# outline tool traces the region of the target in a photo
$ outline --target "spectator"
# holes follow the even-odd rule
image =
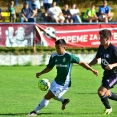
[[[31,9],[32,7],[33,12],[35,12],[35,15],[38,11],[38,7],[36,3],[36,0],[32,0]]]
[[[33,9],[37,9],[37,12],[40,11],[40,0],[28,0],[30,8]]]
[[[53,5],[51,8],[49,8],[47,13],[50,18],[51,16],[52,21],[55,21],[56,23],[60,23],[58,22],[63,23],[64,23],[65,18],[64,18],[61,8],[58,6],[56,6],[56,2],[53,2],[52,6]]]
[[[91,4],[91,8],[88,8],[85,13],[83,17],[84,20],[85,18],[85,20],[90,22],[91,23],[93,22],[91,21],[96,21],[98,24],[98,18],[96,14],[96,12],[95,5],[93,4]]]
[[[79,9],[76,8],[76,4],[73,4],[71,9],[70,10],[71,18],[72,22],[78,23],[82,23],[80,16],[78,15],[79,13]]]
[[[3,18],[1,13],[2,11],[0,7],[0,21],[1,19],[3,23],[5,21],[4,16]]]
[[[14,1],[11,1],[9,7],[8,6],[8,10],[10,13],[10,22],[15,22],[16,20],[16,15],[14,5]]]
[[[109,6],[107,6],[107,1],[105,0],[103,2],[103,6],[100,6],[99,11],[99,19],[100,21],[104,21],[104,22],[108,23],[108,20],[109,22],[112,18],[113,16],[113,12],[112,14],[111,10]]]
[[[50,7],[52,7],[53,0],[44,0],[44,7],[46,13]]]
[[[40,0],[35,0],[35,3],[37,6],[38,11],[40,11]]]
[[[64,10],[63,8],[62,12],[65,18],[65,22],[68,23],[71,21],[69,8],[67,4],[64,6]]]
[[[22,24],[24,22],[36,22],[36,18],[33,17],[36,15],[36,12],[30,8],[29,9],[29,4],[26,0],[24,3],[24,5],[21,12],[22,14],[21,20]]]

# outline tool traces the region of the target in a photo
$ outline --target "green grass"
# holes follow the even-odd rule
[[[39,80],[35,77],[35,73],[38,72],[44,68],[46,66],[17,66],[11,67],[5,66],[1,66],[0,69],[0,117],[26,117],[26,114],[33,110],[37,104],[41,101],[46,92],[42,91],[39,90],[37,84]],[[103,71],[99,65],[94,66],[94,68],[99,70],[99,77],[95,76],[92,72],[86,70],[79,66],[74,65],[76,66],[73,66],[72,75],[72,86],[68,92],[63,96],[66,98],[70,98],[71,102],[67,105],[67,107],[63,112],[61,109],[61,103],[54,100],[51,100],[48,106],[42,110],[40,112],[38,116],[43,117],[102,117],[102,115],[104,108],[97,94],[97,90],[100,85],[102,74]],[[41,78],[47,78],[52,82],[56,74],[56,70],[55,68],[50,72],[41,76]],[[113,108],[113,112],[107,117],[116,117],[117,115],[117,102],[111,101],[110,102],[110,103]],[[112,90],[116,93],[117,93],[117,87],[115,86],[116,87]]]

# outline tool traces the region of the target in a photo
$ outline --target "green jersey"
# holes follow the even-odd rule
[[[49,68],[54,68],[52,67],[56,66],[57,72],[57,76],[55,78],[56,83],[60,85],[64,85],[63,86],[66,84],[68,84],[69,87],[71,84],[71,72],[73,63],[79,63],[80,60],[79,57],[78,57],[75,55],[68,52],[66,52],[62,55],[58,55],[57,51],[56,53],[52,54],[50,58],[49,62],[47,66]]]
[[[95,16],[96,12],[96,10],[94,9],[89,9],[91,8],[87,9],[83,17],[85,19],[89,18],[88,17],[88,16],[93,17]]]
[[[10,13],[11,14],[15,14],[15,8],[11,6],[8,8],[8,9]]]

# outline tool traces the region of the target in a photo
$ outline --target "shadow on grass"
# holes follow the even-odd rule
[[[22,116],[27,115],[27,113],[0,113],[0,116]]]
[[[0,113],[0,116],[27,116],[29,114],[27,113]],[[37,115],[42,115],[43,114],[44,115],[55,114],[53,113],[40,113]]]
[[[88,94],[98,94],[96,93],[87,93],[77,92],[77,94],[85,94],[83,95]]]
[[[77,112],[79,113],[73,113],[67,112],[63,113],[59,112],[61,113],[56,112],[58,113],[38,113],[38,115],[43,115],[47,116],[48,115],[57,115],[55,114],[59,115],[58,114],[65,116],[63,115],[70,115],[68,116],[73,115],[86,115],[84,114],[88,115],[87,114],[91,115],[96,114],[100,114],[98,112],[96,113],[84,113],[86,112],[81,113]],[[2,113],[4,114],[0,114],[0,116],[27,116],[27,113]]]

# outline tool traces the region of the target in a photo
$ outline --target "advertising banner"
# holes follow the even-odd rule
[[[34,24],[0,24],[0,46],[13,47],[20,47],[29,46],[33,46],[34,34]]]
[[[38,45],[49,46],[55,46],[55,44],[54,44],[57,39],[65,39],[67,46],[78,47],[98,47],[100,43],[99,40],[99,31],[103,29],[107,29],[111,30],[113,35],[112,40],[112,44],[113,42],[116,46],[117,44],[117,24],[62,24],[36,24],[35,27],[36,32],[36,36],[34,42],[34,43]]]

